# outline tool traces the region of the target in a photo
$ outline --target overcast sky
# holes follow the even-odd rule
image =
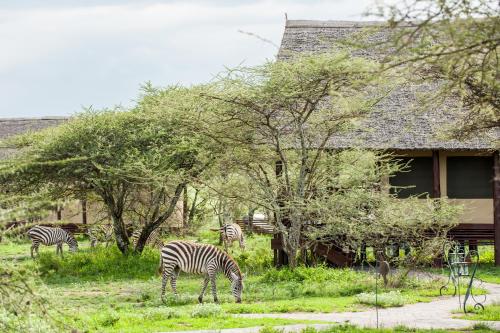
[[[28,117],[70,115],[81,110],[85,106],[103,107],[117,105],[132,105],[141,84],[149,80],[156,86],[175,84],[191,84],[208,81],[226,66],[230,67],[243,63],[249,65],[261,63],[267,59],[273,59],[277,52],[276,47],[240,31],[256,34],[279,46],[285,23],[285,11],[290,19],[360,20],[372,0],[326,0],[244,1],[230,0],[208,1],[152,1],[100,0],[80,1],[58,0],[0,0],[0,117]]]

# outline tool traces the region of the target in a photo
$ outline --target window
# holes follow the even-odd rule
[[[493,157],[478,157],[473,156],[469,157],[447,157],[447,195],[451,198],[475,199],[484,198],[492,198],[493,194],[492,186],[493,172]]]
[[[398,198],[407,198],[411,196],[420,195],[426,193],[430,195],[432,194],[433,180],[433,162],[432,157],[417,157],[413,158],[398,158],[401,162],[403,164],[409,163],[408,168],[404,171],[396,173],[393,177],[390,178],[390,186],[403,187],[412,186],[411,188],[397,189],[391,188],[391,193],[396,193]]]

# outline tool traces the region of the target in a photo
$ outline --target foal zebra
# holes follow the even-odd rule
[[[146,245],[156,248],[162,249],[163,245],[164,245],[162,240],[161,237],[161,232],[160,228],[157,228],[151,233],[146,242]],[[141,233],[141,230],[137,229],[139,230],[135,230],[130,238],[130,242],[133,246],[135,248],[137,244],[139,237]]]
[[[222,237],[222,238],[226,252],[228,251],[228,247],[230,247],[234,241],[238,241],[241,249],[245,250],[244,235],[239,225],[235,223],[225,224],[218,229],[210,229],[213,231],[219,231]]]
[[[241,303],[241,297],[243,286],[243,277],[236,261],[227,254],[216,247],[208,244],[201,244],[184,241],[172,241],[164,246],[161,251],[159,272],[163,272],[161,295],[161,299],[164,300],[165,288],[169,278],[174,295],[177,295],[176,282],[180,271],[195,274],[205,275],[201,292],[198,298],[198,302],[202,303],[204,294],[210,280],[214,301],[218,302],[216,287],[216,275],[220,270],[230,280],[232,293],[235,298],[237,303]]]
[[[89,228],[87,232],[87,234],[89,237],[91,247],[95,247],[99,242],[101,242],[105,243],[105,246],[108,247],[108,244],[112,241],[114,233],[113,225],[109,224],[98,224],[100,225],[95,225]]]
[[[31,257],[34,258],[33,251],[35,249],[36,254],[39,255],[39,247],[40,243],[48,246],[56,244],[56,254],[60,253],[62,257],[63,253],[62,247],[63,243],[67,243],[71,251],[73,252],[78,250],[78,244],[75,238],[68,232],[60,228],[56,228],[43,226],[36,226],[30,229],[26,232],[32,241],[31,252]]]

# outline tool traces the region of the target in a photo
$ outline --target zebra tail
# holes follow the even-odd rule
[[[221,228],[210,228],[209,230],[212,231],[219,232],[223,229]]]

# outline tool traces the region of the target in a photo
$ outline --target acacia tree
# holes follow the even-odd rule
[[[96,194],[104,203],[112,220],[117,244],[121,252],[126,253],[130,247],[124,219],[125,213],[142,202],[150,206],[135,250],[141,252],[144,244],[152,231],[160,226],[173,212],[183,188],[188,179],[199,174],[206,163],[202,159],[205,142],[182,126],[185,115],[163,107],[155,109],[150,102],[145,101],[133,110],[118,110],[87,111],[56,128],[52,128],[34,135],[19,137],[11,143],[22,151],[19,155],[3,163],[0,172],[0,179],[4,187],[9,189],[10,193],[27,193],[34,192],[41,187],[46,187],[53,198],[82,198],[91,193]],[[173,88],[168,93],[171,99],[176,94],[177,88]],[[141,201],[136,200],[138,196],[150,199]]]
[[[390,40],[381,46],[390,48],[389,56],[384,60],[385,68],[408,67],[413,81],[416,75],[432,82],[441,82],[441,87],[430,94],[430,103],[443,103],[450,97],[461,102],[462,108],[457,109],[457,122],[450,133],[459,138],[493,129],[498,130],[500,123],[500,4],[497,0],[408,0],[398,2],[393,5],[380,7],[377,14],[387,20],[391,29]]]
[[[350,127],[353,121],[365,114],[381,98],[374,88],[381,81],[370,74],[377,68],[375,63],[343,53],[327,53],[319,55],[297,57],[288,61],[275,62],[252,68],[240,68],[232,71],[216,83],[206,95],[207,99],[213,102],[212,110],[216,115],[211,134],[226,142],[228,149],[225,158],[220,160],[221,165],[232,170],[225,183],[230,183],[232,178],[249,177],[256,187],[250,194],[235,187],[229,195],[246,199],[248,206],[259,206],[274,213],[273,223],[282,237],[284,248],[289,257],[291,267],[296,266],[296,254],[300,246],[303,226],[313,218],[306,209],[317,189],[328,185],[318,175],[318,170],[323,166],[322,161],[334,135]]]

